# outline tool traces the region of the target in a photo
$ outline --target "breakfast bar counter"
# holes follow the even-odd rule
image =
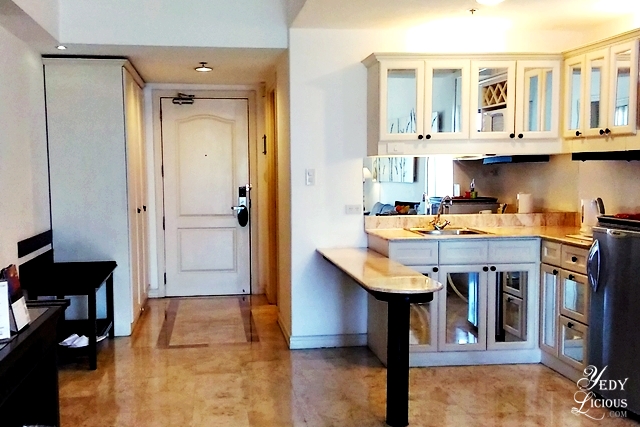
[[[348,275],[375,298],[388,303],[387,355],[387,396],[386,419],[387,424],[393,427],[403,427],[408,425],[409,376],[409,345],[410,303],[425,303],[433,300],[433,293],[444,288],[442,284],[414,270],[366,248],[335,248],[317,250],[324,258]]]

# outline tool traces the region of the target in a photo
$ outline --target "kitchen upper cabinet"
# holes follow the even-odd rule
[[[573,138],[572,151],[576,152],[593,151],[613,151],[627,149],[625,140],[616,137],[636,134],[637,128],[638,55],[638,40],[633,40],[628,42],[617,44],[565,59],[565,111],[563,135],[567,138]]]
[[[373,54],[362,62],[368,67],[368,156],[472,153],[478,152],[503,154],[560,152],[562,143],[558,138],[559,119],[560,59],[546,54],[541,60],[519,58],[513,55],[493,55],[485,60],[483,55],[432,55]]]

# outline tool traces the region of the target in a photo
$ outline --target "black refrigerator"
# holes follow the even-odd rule
[[[588,364],[596,367],[599,372],[604,371],[600,380],[606,380],[604,389],[597,387],[593,390],[606,399],[626,399],[627,410],[640,415],[640,221],[616,221],[612,219],[610,224],[604,224],[600,218],[599,226],[593,228],[594,241],[589,253],[587,272],[591,288],[588,339]],[[615,391],[610,389],[608,380],[619,381]],[[628,378],[624,385],[624,390],[620,389],[620,382]]]

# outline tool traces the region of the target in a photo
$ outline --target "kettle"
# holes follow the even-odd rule
[[[593,226],[597,225],[598,219],[597,220],[598,215],[605,215],[605,210],[603,202],[601,198],[597,198],[595,199],[581,199],[581,223],[580,234],[587,236],[592,236],[593,234],[592,230]]]

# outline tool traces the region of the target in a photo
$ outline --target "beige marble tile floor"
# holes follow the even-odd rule
[[[105,342],[100,350],[97,371],[88,371],[83,363],[62,365],[60,374],[61,427],[151,426],[276,427],[284,426],[341,427],[384,426],[386,372],[375,356],[366,348],[328,349],[289,351],[277,324],[276,307],[267,305],[263,296],[253,297],[192,298],[151,300],[133,335]],[[571,413],[576,385],[542,365],[413,368],[410,373],[410,426],[637,426],[630,420],[606,418],[598,422]]]

